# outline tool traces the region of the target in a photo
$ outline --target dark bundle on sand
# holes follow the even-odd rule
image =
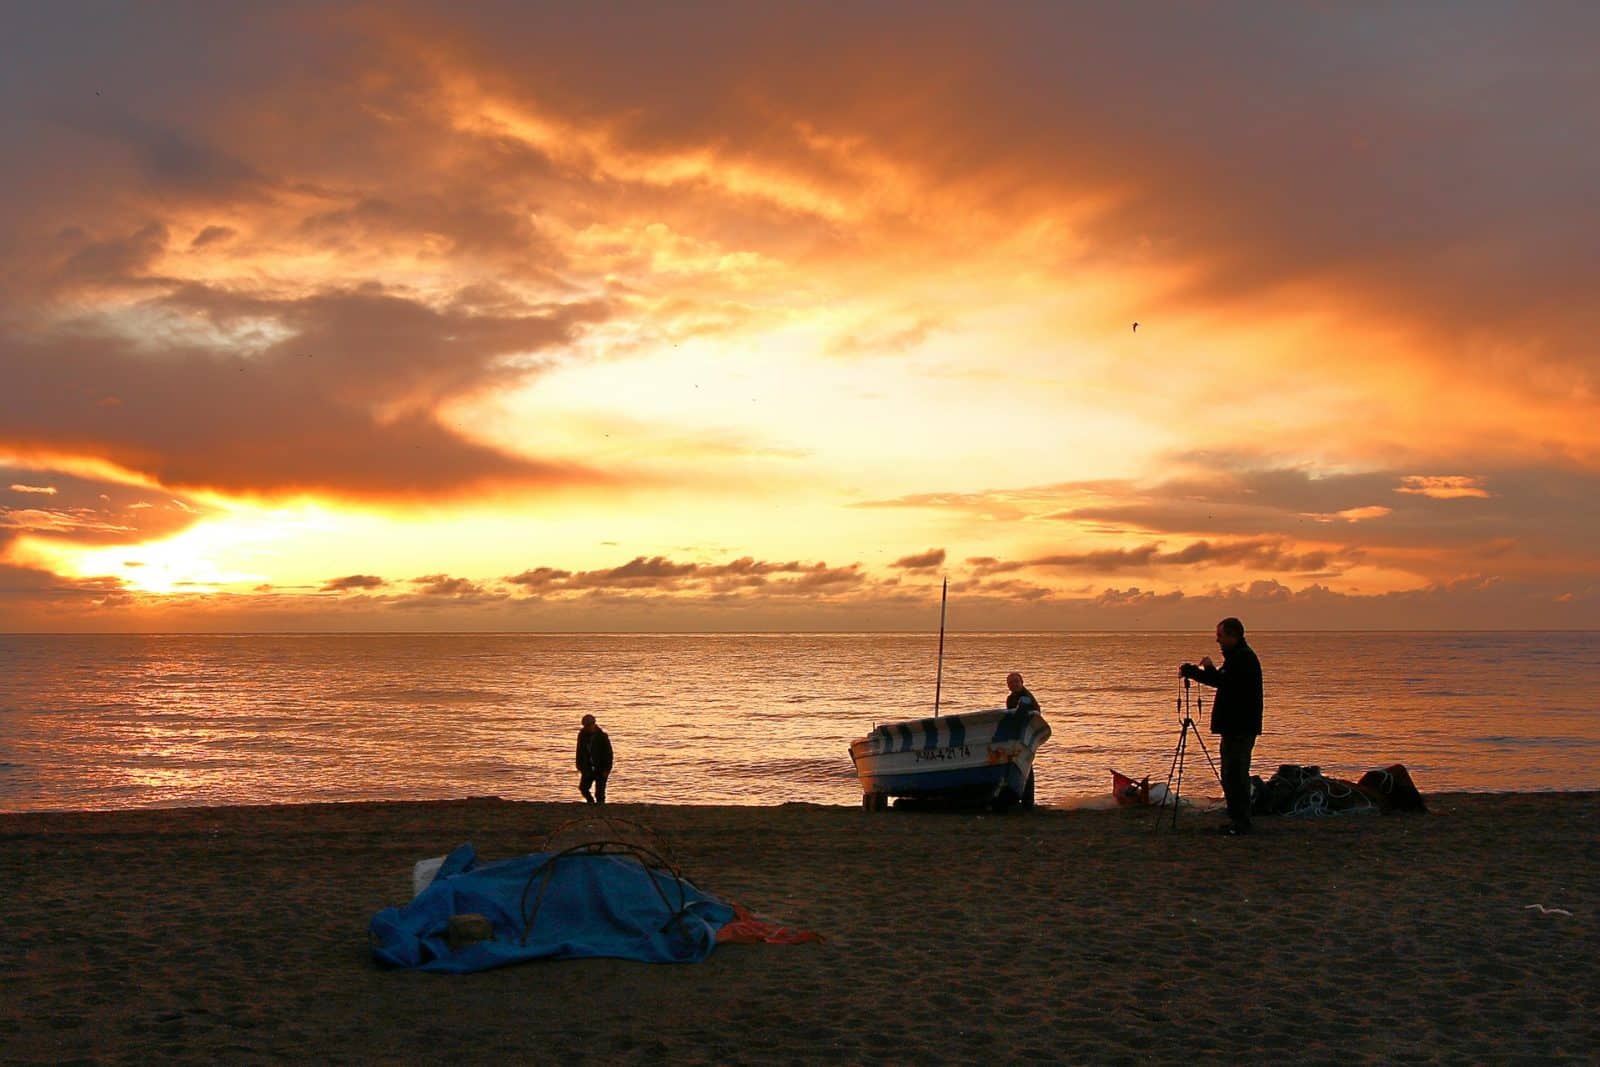
[[[1368,772],[1357,782],[1323,776],[1320,767],[1285,764],[1266,782],[1257,776],[1252,778],[1252,813],[1263,815],[1317,815],[1407,812],[1426,812],[1426,806],[1405,767],[1399,764]]]

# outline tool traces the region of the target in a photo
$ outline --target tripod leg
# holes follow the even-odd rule
[[[1168,801],[1173,795],[1174,776],[1178,773],[1183,747],[1183,737],[1181,733],[1179,741],[1175,748],[1162,796],[1153,825],[1155,829],[1159,831]]]
[[[1176,756],[1177,771],[1175,783],[1170,794],[1173,804],[1170,824],[1171,829],[1175,830],[1177,821],[1179,805],[1181,801],[1181,792],[1187,741],[1187,725],[1181,734]]]

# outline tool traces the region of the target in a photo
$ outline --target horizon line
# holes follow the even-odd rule
[[[747,629],[721,630],[162,630],[0,631],[0,637],[56,636],[61,637],[92,636],[143,637],[188,636],[527,636],[793,636],[816,635],[843,636],[923,636],[937,633],[931,630]],[[1458,628],[1253,628],[1250,633],[1295,634],[1472,634],[1505,633],[1530,634],[1551,633],[1600,634],[1600,627],[1521,627],[1499,626]],[[992,635],[1043,635],[1190,634],[1206,630],[1202,627],[1144,629],[1122,627],[1103,629],[946,629],[945,634]]]

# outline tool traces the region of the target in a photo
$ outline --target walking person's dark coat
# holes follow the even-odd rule
[[[580,790],[587,803],[602,805],[606,803],[606,784],[614,764],[614,754],[608,735],[598,725],[593,715],[585,715],[577,738],[576,755],[576,766],[580,773]]]

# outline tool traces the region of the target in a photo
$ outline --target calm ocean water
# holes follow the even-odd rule
[[[751,634],[743,635],[420,635],[62,636],[0,635],[0,812],[497,795],[510,799],[577,800],[572,748],[580,715],[593,711],[611,735],[619,759],[609,793],[618,802],[856,803],[860,800],[846,746],[874,724],[931,712],[937,636],[924,634]],[[1256,749],[1256,769],[1268,774],[1279,762],[1319,763],[1329,773],[1350,777],[1392,762],[1405,763],[1422,791],[1600,789],[1600,633],[1265,633],[1252,636],[1268,678],[1266,730]],[[971,710],[1003,704],[1005,672],[1022,670],[1055,730],[1038,763],[1038,798],[1050,804],[1108,792],[1108,767],[1164,779],[1177,733],[1175,664],[1216,651],[1207,634],[958,634],[946,637],[944,710]]]

